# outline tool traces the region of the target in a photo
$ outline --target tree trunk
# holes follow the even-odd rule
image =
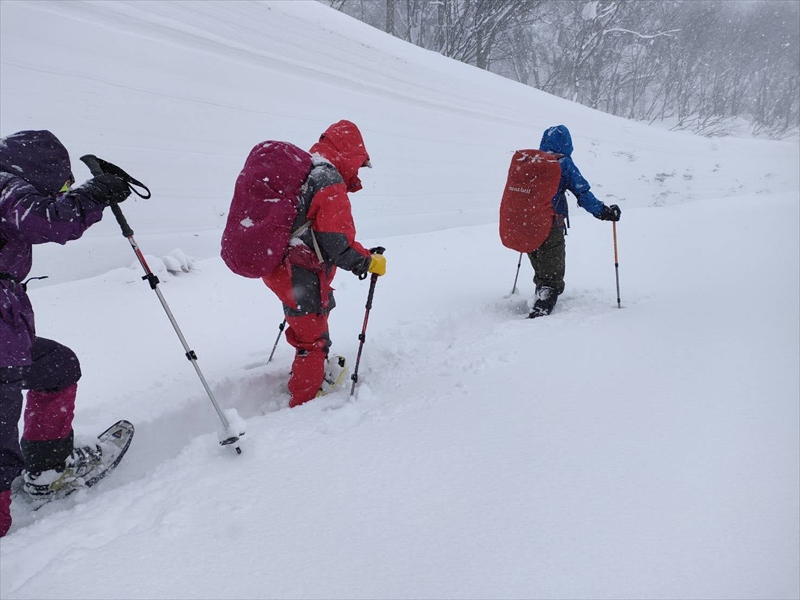
[[[396,0],[386,0],[386,12],[385,31],[391,35],[395,36],[395,20],[396,4]]]

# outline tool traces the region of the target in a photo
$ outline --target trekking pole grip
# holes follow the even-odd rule
[[[112,202],[110,205],[112,211],[121,229],[123,236],[130,239],[134,234],[133,230],[128,223],[118,204]],[[100,163],[99,159],[93,155],[84,155],[79,159],[86,164],[93,176],[97,176],[102,174],[105,172]]]
[[[131,238],[134,234],[133,230],[129,225],[121,209],[117,203],[111,203],[110,207],[117,221],[120,226],[123,236],[127,238]]]
[[[379,276],[377,273],[373,273],[371,277],[369,291],[366,306],[367,310],[371,309],[374,292],[377,281]],[[385,248],[380,246],[375,248],[371,249],[371,254],[378,254],[382,255],[385,251]]]
[[[103,174],[103,170],[99,163],[97,157],[93,155],[84,155],[79,159],[86,164],[90,171],[93,176],[97,176]]]

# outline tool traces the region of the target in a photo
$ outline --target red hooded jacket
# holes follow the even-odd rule
[[[292,240],[287,260],[263,280],[289,309],[303,313],[318,313],[333,307],[329,297],[336,268],[340,267],[359,275],[367,272],[371,259],[370,252],[355,240],[356,232],[348,192],[356,192],[362,188],[357,171],[370,160],[362,136],[356,125],[349,121],[343,120],[330,126],[310,149],[313,159],[313,166],[306,183],[306,190],[302,197],[294,230],[308,222],[313,233],[306,231]]]

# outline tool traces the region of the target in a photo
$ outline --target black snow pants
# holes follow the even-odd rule
[[[534,281],[537,291],[542,287],[549,287],[554,289],[559,295],[563,293],[565,286],[564,280],[566,255],[565,248],[565,232],[562,218],[557,216],[554,220],[550,234],[538,249],[528,254],[532,266],[534,270]]]

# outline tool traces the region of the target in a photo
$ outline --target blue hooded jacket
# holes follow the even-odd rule
[[[539,149],[550,153],[564,155],[558,160],[561,167],[561,176],[558,191],[552,201],[555,212],[566,218],[568,214],[568,205],[565,194],[566,189],[570,191],[576,196],[578,204],[594,216],[598,218],[604,207],[603,203],[593,195],[590,189],[590,185],[582,175],[572,159],[573,145],[570,132],[566,126],[558,125],[547,129],[543,134]]]

